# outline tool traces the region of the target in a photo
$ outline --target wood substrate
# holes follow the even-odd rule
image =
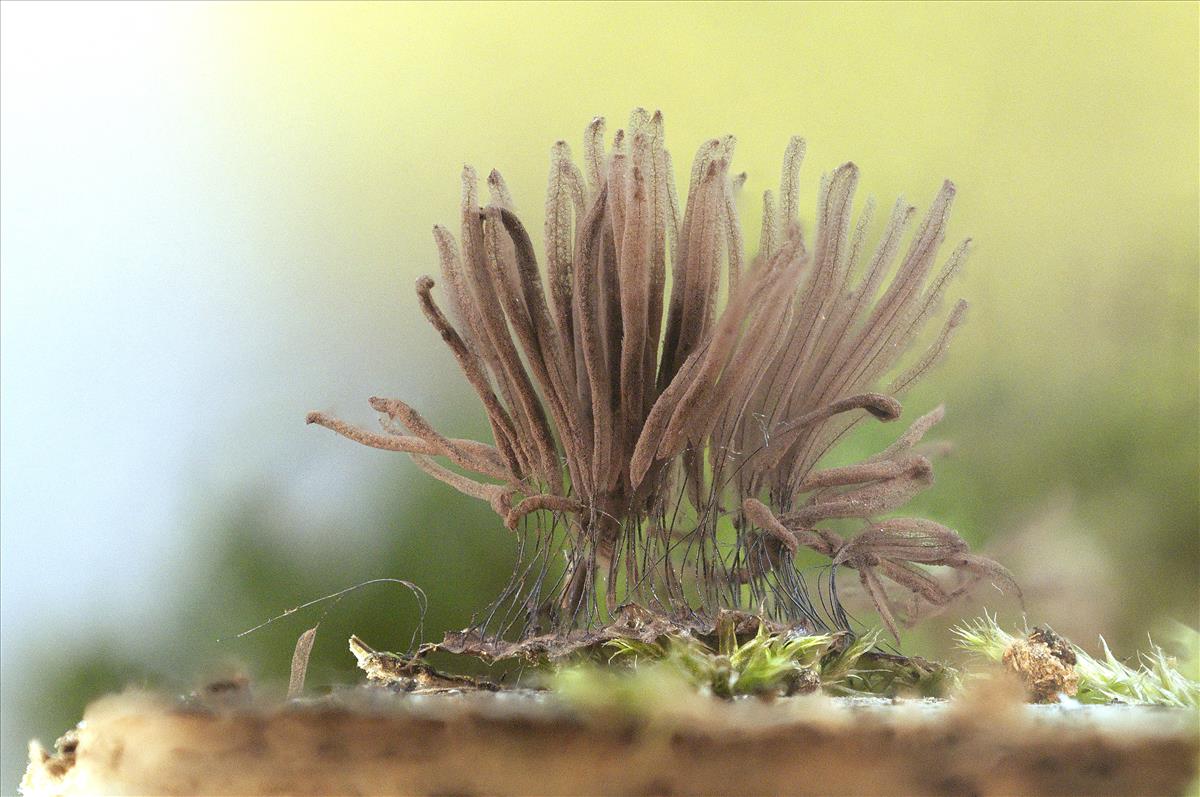
[[[1163,795],[1184,793],[1195,778],[1198,746],[1194,711],[1124,707],[1027,706],[982,690],[949,703],[836,700],[820,697],[727,703],[699,697],[652,711],[572,711],[545,694],[527,692],[415,696],[365,686],[318,700],[271,704],[242,695],[215,701],[179,701],[135,691],[103,698],[89,707],[82,722],[49,753],[34,742],[23,789],[25,795],[182,794],[637,795],[706,794]]]

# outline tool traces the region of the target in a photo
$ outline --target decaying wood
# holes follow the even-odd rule
[[[351,635],[349,644],[360,668],[369,680],[401,691],[422,694],[433,694],[450,691],[497,691],[499,687],[487,680],[440,672],[416,657],[408,657],[388,652],[376,651],[356,636]]]
[[[34,743],[22,788],[26,797],[72,797],[101,794],[214,795],[292,794],[521,795],[773,794],[784,795],[939,794],[951,795],[1182,794],[1196,774],[1198,744],[1194,713],[1184,710],[1097,706],[1083,710],[1018,704],[1019,697],[968,699],[961,704],[836,700],[815,696],[779,699],[774,702],[673,699],[650,715],[618,708],[581,711],[543,694],[515,693],[414,696],[365,686],[316,701],[280,704],[256,699],[233,707],[180,702],[163,696],[134,692],[104,698],[89,706],[80,725],[49,751]]]

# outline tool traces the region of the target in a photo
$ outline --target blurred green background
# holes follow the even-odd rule
[[[957,289],[974,307],[948,362],[906,401],[913,416],[944,400],[949,416],[938,432],[958,446],[916,508],[952,526],[1012,569],[1026,589],[1028,615],[1091,647],[1098,633],[1129,654],[1170,617],[1198,625],[1200,559],[1197,192],[1197,6],[1193,4],[286,4],[4,4],[2,14],[2,578],[3,758],[0,793],[14,792],[29,737],[54,740],[98,693],[136,683],[184,691],[205,677],[240,669],[269,684],[284,681],[294,638],[323,615],[321,606],[241,639],[225,639],[287,608],[372,577],[409,578],[429,593],[428,636],[461,626],[501,588],[512,554],[511,539],[486,507],[427,479],[399,456],[358,448],[302,421],[311,408],[371,424],[368,394],[402,395],[456,437],[485,435],[482,415],[414,303],[412,280],[437,268],[430,226],[456,219],[461,163],[502,169],[531,230],[540,231],[549,145],[564,137],[575,147],[592,115],[607,115],[614,130],[636,105],[663,109],[678,170],[704,138],[733,131],[740,140],[735,166],[749,173],[748,197],[774,185],[788,135],[807,136],[803,208],[812,209],[820,173],[853,158],[863,170],[862,191],[886,206],[900,193],[924,208],[946,176],[960,186],[951,237],[974,237],[977,248]],[[404,647],[416,619],[410,595],[380,584],[350,595],[324,615],[309,680],[316,687],[356,678],[343,641],[352,630],[379,647]],[[945,619],[912,633],[905,647],[927,655],[947,650]],[[993,608],[1010,624],[1021,620],[1014,601],[985,591],[958,615]],[[897,430],[865,427],[849,446],[875,450]],[[746,208],[747,237],[757,237],[756,209]]]

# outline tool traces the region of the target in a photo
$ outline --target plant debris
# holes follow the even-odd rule
[[[309,660],[318,627],[314,626],[301,634],[297,640],[293,653],[287,694],[289,698],[297,697],[303,694],[305,678]]]
[[[531,663],[558,661],[570,656],[595,653],[610,641],[627,640],[651,644],[670,637],[689,637],[712,642],[723,629],[741,639],[752,637],[764,628],[776,633],[808,633],[802,626],[789,626],[745,612],[730,610],[721,610],[712,622],[697,616],[682,614],[672,617],[648,610],[635,604],[627,604],[617,608],[610,623],[592,630],[578,629],[529,637],[516,641],[508,641],[485,635],[475,628],[446,633],[442,642],[423,645],[420,650],[421,655],[436,651],[475,656],[486,661],[521,659]]]
[[[423,694],[434,694],[455,691],[498,691],[500,687],[488,681],[467,676],[442,673],[417,658],[393,653],[376,651],[356,636],[351,635],[349,642],[350,649],[368,679],[399,691]]]
[[[580,679],[591,684],[584,689],[614,688],[632,695],[665,679],[722,699],[750,695],[764,697],[806,694],[820,689],[835,695],[945,697],[957,681],[957,673],[946,666],[922,659],[884,653],[876,648],[877,634],[871,633],[855,638],[843,632],[813,635],[798,627],[786,627],[743,612],[723,611],[713,625],[676,622],[630,604],[618,610],[619,621],[597,630],[546,635],[517,642],[498,641],[467,632],[448,634],[445,642],[423,645],[414,656],[378,652],[353,636],[349,645],[369,679],[404,691],[493,690],[499,688],[485,681],[440,673],[422,660],[434,652],[468,655],[485,661],[518,660],[551,670],[553,688],[575,690]]]

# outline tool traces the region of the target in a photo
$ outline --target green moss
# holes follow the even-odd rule
[[[657,701],[665,693],[679,694],[680,690],[719,697],[792,695],[820,690],[830,694],[886,696],[945,696],[956,681],[956,673],[942,665],[877,652],[875,633],[852,639],[842,635],[798,635],[771,633],[761,626],[753,638],[740,642],[730,633],[719,634],[716,649],[693,637],[679,635],[665,636],[654,642],[619,639],[605,643],[608,667],[591,660],[574,662],[558,669],[551,680],[551,687],[578,702],[591,704],[599,700],[628,707]]]
[[[1115,702],[1131,704],[1200,708],[1200,681],[1194,680],[1184,672],[1195,673],[1200,669],[1195,653],[1200,647],[1200,631],[1181,627],[1181,639],[1189,653],[1188,660],[1181,663],[1151,641],[1150,652],[1140,653],[1132,666],[1117,659],[1101,636],[1100,644],[1105,656],[1097,659],[1076,645],[1071,646],[1076,658],[1075,669],[1079,679],[1077,699],[1081,703],[1103,704]],[[996,662],[1001,661],[1005,651],[1019,638],[1001,629],[994,616],[985,615],[981,618],[954,628],[962,648]]]

